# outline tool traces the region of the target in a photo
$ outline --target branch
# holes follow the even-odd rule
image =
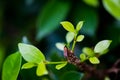
[[[104,80],[105,76],[109,75],[111,72],[115,72],[117,74],[119,70],[120,72],[120,69],[115,67],[119,64],[117,63],[120,63],[120,60],[119,60],[114,64],[112,68],[105,70],[98,70],[92,66],[89,65],[83,62],[81,62],[79,58],[78,59],[70,49],[69,51],[67,47],[64,47],[64,55],[69,63],[73,64],[74,65],[80,69],[82,71],[87,73],[86,78],[83,80],[88,80],[88,78],[92,77],[96,77],[97,80]]]

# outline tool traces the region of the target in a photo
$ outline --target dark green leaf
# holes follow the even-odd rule
[[[67,71],[69,72],[66,72],[62,75],[60,80],[81,80],[82,74],[79,72],[71,71]]]
[[[12,54],[9,56],[8,56],[3,65],[2,78],[2,80],[17,80],[17,77],[19,73],[21,65],[21,60],[22,60],[21,56],[19,52],[15,52],[17,53]]]
[[[41,61],[45,61],[45,58],[43,54],[39,49],[34,46],[22,43],[20,43],[18,44],[19,50],[24,59],[29,62],[34,63],[40,63]]]
[[[83,26],[81,30],[82,33],[91,37],[95,36],[96,32],[95,34],[97,28],[98,22],[98,15],[96,10],[92,8],[81,3],[82,4],[77,5],[72,12],[74,13],[71,15],[71,16],[74,22],[77,23],[81,20],[81,21],[85,21]]]
[[[41,40],[42,38],[46,36],[50,33],[54,31],[56,28],[57,30],[57,27],[61,21],[65,18],[69,10],[70,7],[69,4],[70,6],[69,2],[61,2],[57,0],[55,2],[54,0],[49,2],[44,7],[42,12],[40,12],[40,14],[38,18],[37,25],[37,38],[36,36],[37,40]]]

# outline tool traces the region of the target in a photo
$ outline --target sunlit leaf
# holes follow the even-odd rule
[[[73,42],[71,41],[74,39],[74,35],[76,35],[72,32],[68,32],[66,36],[66,39],[67,43]]]
[[[80,56],[81,61],[87,60],[86,59],[86,55],[83,53],[81,53]]]
[[[64,62],[64,63],[56,65],[56,69],[59,70],[67,65],[67,62]]]
[[[114,17],[119,20],[120,20],[120,0],[102,0],[103,2],[104,8]]]
[[[34,46],[28,44],[20,43],[18,44],[19,50],[24,59],[29,62],[34,63],[40,63],[40,62],[45,60],[45,58],[43,54],[39,49]]]
[[[82,52],[89,56],[94,56],[94,52],[91,48],[87,47],[84,47],[82,51],[84,51]]]
[[[101,53],[105,51],[107,48],[108,50],[108,48],[110,45],[112,41],[110,40],[103,40],[99,42],[95,45],[94,52],[97,53]]]
[[[99,5],[99,0],[83,0],[85,3],[89,5],[94,7],[98,7]]]
[[[44,63],[42,62],[44,61],[41,62],[38,64],[36,72],[37,76],[41,76],[49,74],[48,73],[48,72]]]
[[[39,40],[40,40],[46,36],[51,33],[56,29],[57,29],[60,22],[61,21],[65,18],[69,10],[70,6],[69,2],[64,2],[56,0],[54,1],[48,1],[48,3],[44,6],[42,11],[40,13],[38,17],[37,24],[37,34],[36,39]]]
[[[104,80],[111,80],[107,75]]]
[[[22,60],[21,56],[19,52],[15,52],[17,53],[12,54],[6,58],[6,59],[3,65],[2,76],[2,80],[17,80],[18,75],[20,70],[21,64],[21,60]]]
[[[58,49],[63,51],[65,46],[65,44],[63,43],[58,42],[58,43],[55,44],[55,45]]]
[[[76,40],[78,42],[80,42],[84,39],[84,35],[79,35]]]
[[[75,32],[75,31],[74,27],[72,23],[67,21],[65,21],[61,22],[61,23],[64,29],[70,32]]]
[[[99,64],[100,62],[98,58],[96,57],[90,57],[89,60],[92,64]]]
[[[83,23],[85,21],[79,21],[76,27],[76,30],[79,31],[80,31],[81,27],[82,29]]]
[[[37,64],[33,63],[26,63],[22,65],[22,69],[29,69],[35,66],[37,66]]]

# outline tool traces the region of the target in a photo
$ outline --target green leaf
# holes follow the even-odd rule
[[[98,7],[99,5],[99,0],[83,0],[85,3],[89,5],[94,7]]]
[[[83,53],[81,53],[80,56],[80,58],[82,62],[86,60],[87,59],[85,54]]]
[[[33,63],[26,63],[22,65],[22,69],[29,69],[35,66],[37,66],[37,64]]]
[[[76,40],[78,42],[80,42],[84,39],[84,35],[79,35]]]
[[[64,2],[56,0],[51,1],[49,2],[48,0],[48,3],[44,6],[42,11],[40,11],[37,22],[37,34],[36,39],[39,40],[40,40],[46,36],[51,33],[59,27],[60,26],[58,26],[60,21],[61,21],[66,17],[68,12],[70,8],[70,6],[69,2]]]
[[[17,52],[13,54],[12,54],[6,58],[6,59],[3,65],[2,76],[2,80],[17,80],[17,76],[18,76],[20,70],[21,64],[22,59],[20,54],[21,53]]]
[[[67,65],[67,61],[61,64],[56,65],[56,69],[59,70]]]
[[[58,49],[63,51],[65,46],[65,44],[63,43],[58,42],[58,43],[55,44],[55,45]]]
[[[82,29],[83,23],[85,21],[79,21],[76,27],[76,30],[79,31],[80,31],[81,27]]]
[[[100,62],[98,58],[96,57],[90,57],[89,60],[92,64],[99,64]]]
[[[95,45],[94,52],[97,53],[101,53],[105,51],[107,48],[108,50],[108,48],[110,45],[112,41],[110,40],[103,40],[99,42]]]
[[[74,35],[76,35],[72,32],[68,32],[66,36],[66,39],[67,43],[73,42],[71,41],[74,39]]]
[[[31,63],[40,63],[41,61],[45,61],[45,58],[43,54],[39,49],[34,46],[28,44],[20,43],[18,44],[19,50],[21,54],[25,60]]]
[[[84,47],[82,51],[84,52],[82,53],[84,53],[90,57],[90,56],[94,56],[94,52],[91,48],[87,47]]]
[[[43,61],[39,63],[36,71],[37,76],[41,76],[49,74],[48,73],[48,72],[44,63],[43,62]]]
[[[94,37],[95,36],[98,25],[98,14],[97,10],[93,9],[95,8],[89,8],[91,7],[84,5],[86,4],[80,3],[78,3],[80,4],[76,6],[72,12],[71,18],[72,17],[74,23],[78,23],[80,21],[85,21],[83,27],[82,29],[81,27],[81,33],[86,35],[90,37]]]
[[[102,0],[104,7],[112,16],[119,20],[120,20],[120,0]]]
[[[62,23],[61,21],[61,24],[65,30],[69,31],[70,32],[75,32],[75,31],[74,27],[72,23],[67,21],[63,21]]]
[[[83,74],[79,72],[75,71],[71,71],[71,70],[67,72],[65,72],[61,75],[61,79],[59,80],[81,80],[83,76]]]

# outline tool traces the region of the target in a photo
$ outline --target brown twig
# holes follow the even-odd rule
[[[98,80],[104,80],[105,76],[109,75],[111,72],[115,72],[117,74],[120,70],[120,69],[115,66],[119,65],[117,64],[120,63],[120,60],[119,60],[114,64],[112,68],[104,70],[98,70],[92,66],[89,65],[83,62],[81,62],[79,58],[78,59],[70,49],[69,51],[67,47],[64,47],[64,55],[69,63],[73,64],[74,65],[80,69],[82,71],[86,73],[87,73],[86,76],[87,77],[83,80],[87,80],[92,77],[96,77],[97,79]]]

